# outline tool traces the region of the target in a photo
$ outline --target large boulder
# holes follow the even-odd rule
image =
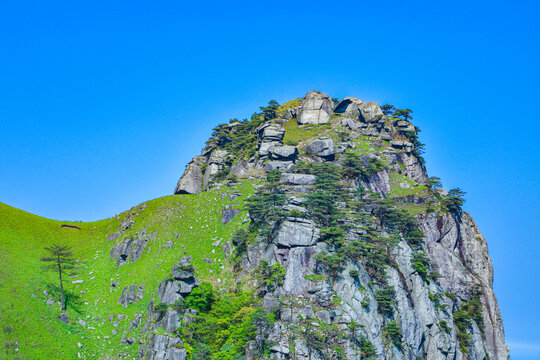
[[[294,162],[292,161],[279,161],[275,160],[273,161],[269,161],[264,164],[264,171],[267,173],[274,170],[279,170],[280,172],[284,172],[288,171],[293,168]]]
[[[110,254],[111,257],[117,259],[116,265],[120,266],[124,264],[128,261],[135,262],[142,256],[144,248],[145,248],[150,238],[154,237],[147,235],[145,228],[138,234],[137,238],[127,238],[122,241],[118,243],[111,249]]]
[[[177,300],[186,296],[191,292],[193,288],[199,285],[199,281],[194,276],[194,269],[187,257],[183,257],[172,269],[170,277],[159,284],[158,295],[160,301],[169,305],[174,304]]]
[[[280,180],[281,182],[292,185],[311,185],[315,183],[316,177],[315,175],[305,174],[287,173],[283,173]]]
[[[333,140],[327,137],[321,137],[307,145],[306,149],[306,153],[318,156],[326,160],[333,160],[335,153]]]
[[[360,112],[359,117],[361,121],[370,123],[371,122],[375,122],[379,120],[380,118],[384,116],[383,112],[382,111],[376,102],[368,102],[366,103],[360,104],[358,107]]]
[[[360,106],[365,102],[355,97],[346,97],[338,103],[334,111],[336,113],[343,114],[354,118],[358,118],[360,111]]]
[[[206,158],[203,156],[195,156],[192,160],[186,167],[184,173],[178,182],[174,192],[176,194],[196,194],[201,192],[202,188],[203,174],[202,167],[206,162]]]
[[[274,243],[280,246],[284,247],[307,246],[314,245],[320,239],[319,230],[315,227],[315,223],[311,220],[305,219],[291,219],[286,220],[282,223],[278,232],[274,239]]]
[[[258,138],[258,147],[259,157],[268,156],[272,147],[282,145],[282,141],[285,133],[285,130],[278,124],[266,124],[257,130]]]
[[[298,112],[297,120],[299,125],[306,124],[324,124],[329,121],[333,113],[334,107],[334,103],[331,98],[327,95],[315,90],[309,93],[301,100]]]
[[[268,149],[269,156],[271,159],[285,161],[289,161],[287,160],[294,161],[298,155],[298,151],[295,146],[283,145],[274,145]]]

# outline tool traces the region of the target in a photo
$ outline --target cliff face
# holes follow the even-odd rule
[[[202,153],[190,161],[174,192],[194,194],[243,180],[256,182],[256,194],[246,202],[250,220],[245,236],[235,235],[224,250],[229,257],[236,283],[253,290],[265,311],[274,317],[270,323],[256,324],[256,334],[246,346],[245,359],[509,359],[498,303],[492,289],[493,271],[486,242],[470,215],[461,210],[461,196],[442,190],[426,173],[417,132],[409,117],[398,111],[385,115],[376,103],[347,97],[337,104],[327,95],[314,91],[302,99],[279,106],[269,106],[249,121],[236,121],[217,127]],[[149,359],[185,359],[185,352],[169,356],[163,342],[181,343],[181,335],[156,339],[152,334],[150,342],[141,348],[140,356]],[[175,313],[173,317],[180,325],[187,315]]]

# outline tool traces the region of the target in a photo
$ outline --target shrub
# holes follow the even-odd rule
[[[343,254],[337,252],[330,254],[326,252],[322,252],[314,256],[314,258],[317,262],[317,265],[327,272],[332,276],[335,277],[344,269],[345,263],[345,258]]]
[[[482,333],[484,328],[483,317],[483,307],[480,300],[481,292],[481,287],[477,284],[473,287],[472,292],[471,299],[462,303],[459,309],[453,315],[453,321],[458,331],[457,336],[460,346],[461,351],[466,354],[468,354],[469,338],[467,331],[468,326],[470,325],[472,321],[475,321]]]
[[[276,183],[280,181],[281,177],[281,172],[277,169],[275,169],[267,173],[266,177],[268,182],[271,183]]]
[[[298,210],[297,209],[293,209],[289,211],[288,216],[296,219],[304,217],[304,214]]]
[[[202,284],[194,288],[190,294],[185,298],[185,307],[194,309],[200,312],[208,312],[211,308],[212,304],[215,300],[215,295],[213,289],[212,284],[208,282],[203,282]]]
[[[382,314],[387,313],[391,313],[393,309],[394,302],[395,296],[395,291],[393,287],[387,285],[387,287],[380,289],[375,292],[375,297],[378,303],[378,311]]]
[[[183,298],[179,298],[179,299],[175,301],[175,302],[172,306],[173,309],[180,313],[184,311],[186,307],[185,306],[185,302]]]
[[[401,349],[403,345],[402,342],[402,333],[400,328],[396,321],[391,321],[383,330],[383,335],[387,340],[391,341],[394,345],[400,349]]]
[[[442,204],[448,211],[457,215],[461,214],[461,208],[465,201],[464,196],[466,193],[459,188],[454,188],[449,191],[447,197],[442,200]]]
[[[267,260],[261,260],[256,272],[259,282],[265,287],[268,292],[274,291],[276,288],[283,285],[284,280],[286,272],[285,268],[278,262],[274,263],[270,266]]]
[[[431,262],[425,253],[426,252],[417,252],[419,253],[414,253],[412,258],[411,259],[411,265],[413,269],[417,272],[419,276],[421,276],[423,280],[429,284],[429,275],[428,268],[431,267]]]
[[[155,305],[154,306],[153,311],[161,316],[162,316],[166,313],[168,309],[168,305],[165,303],[162,302]]]
[[[354,278],[358,278],[359,274],[359,271],[355,269],[349,271],[349,275]]]
[[[334,226],[330,227],[325,227],[321,228],[320,234],[321,236],[321,240],[331,244],[339,247],[339,246],[343,245],[344,240],[345,236],[345,232],[344,230]]]

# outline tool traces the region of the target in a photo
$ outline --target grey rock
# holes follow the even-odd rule
[[[409,142],[403,141],[391,141],[391,145],[392,147],[400,149],[405,148],[409,148],[413,146],[414,145]]]
[[[169,332],[173,332],[180,327],[180,323],[179,314],[176,310],[169,309],[161,321],[161,326],[164,330]]]
[[[166,335],[153,335],[149,343],[146,348],[146,350],[139,353],[139,359],[156,360],[186,360],[187,353],[185,349],[177,347],[183,345],[182,339]]]
[[[270,161],[264,164],[264,171],[268,173],[269,172],[274,170],[278,170],[282,172],[285,172],[289,170],[293,167],[294,163],[291,161]]]
[[[251,174],[254,170],[255,164],[253,159],[249,160],[242,159],[238,159],[231,167],[231,171],[236,175],[239,176],[247,176]]]
[[[169,242],[168,240],[165,246],[166,249],[171,249],[173,245],[173,243],[170,239]]]
[[[230,222],[240,211],[241,210],[235,209],[224,209],[226,210],[222,210],[222,216],[221,223],[226,224]]]
[[[354,118],[358,118],[360,111],[360,106],[365,102],[355,97],[346,97],[338,103],[334,111],[336,113],[343,114]],[[357,130],[358,129],[350,128],[353,130]]]
[[[59,315],[58,317],[61,321],[67,324],[69,323],[69,321],[66,313],[61,313],[60,317]]]
[[[294,118],[296,118],[297,114],[297,109],[295,108],[289,108],[291,109],[286,109],[281,116],[283,117],[281,118],[288,120]]]
[[[107,237],[107,241],[113,241],[117,239],[119,237],[125,232],[122,231],[119,231],[115,232],[111,234]]]
[[[193,288],[199,285],[199,281],[195,279],[193,272],[193,268],[190,263],[188,258],[184,257],[176,264],[174,266],[171,272],[173,278],[165,280],[160,283],[158,291],[158,296],[160,301],[170,305],[174,304],[179,299],[189,294]]]
[[[345,126],[354,131],[357,131],[361,128],[360,123],[355,120],[350,118],[345,118],[347,119],[342,120],[342,125]]]
[[[277,142],[279,143],[284,139],[285,129],[278,124],[267,123],[258,129],[258,136],[259,142]]]
[[[307,94],[300,102],[297,120],[299,125],[308,124],[326,124],[330,119],[334,109],[334,104],[331,98],[327,95],[315,90]]]
[[[304,219],[286,219],[281,225],[278,232],[273,241],[274,243],[284,247],[305,246],[310,246],[316,244],[320,237],[319,232],[312,220]]]
[[[268,150],[269,156],[271,159],[283,161],[294,161],[298,155],[298,151],[295,146],[281,145],[272,145]]]
[[[304,174],[288,173],[283,173],[280,182],[293,185],[311,185],[315,183],[316,177],[315,175]]]
[[[384,115],[382,111],[376,102],[368,102],[360,105],[359,106],[360,113],[359,118],[362,121],[369,123],[377,121],[383,117]]]
[[[212,151],[212,152],[206,164],[206,168],[204,173],[203,182],[203,190],[207,190],[211,180],[213,176],[221,170],[223,170],[226,166],[227,159],[229,158],[229,153],[225,150],[220,149],[216,149]]]
[[[116,265],[120,266],[124,264],[128,261],[134,262],[139,259],[142,255],[143,251],[146,246],[148,242],[149,238],[144,230],[139,234],[138,239],[128,238],[124,239],[123,241],[117,244],[111,249],[110,254],[111,257],[117,259]]]
[[[306,153],[315,155],[322,158],[326,160],[333,160],[335,153],[334,148],[334,144],[331,138],[323,137],[314,141],[307,145],[306,149]]]
[[[46,302],[47,305],[51,305],[55,302],[54,298],[50,297],[52,298],[49,298]]]

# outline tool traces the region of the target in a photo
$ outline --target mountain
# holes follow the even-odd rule
[[[32,359],[252,359],[509,359],[501,316],[493,289],[493,271],[486,242],[471,216],[461,209],[464,194],[460,189],[444,190],[438,178],[428,177],[422,156],[423,145],[418,138],[419,129],[411,123],[411,111],[349,97],[339,101],[315,90],[303,97],[280,105],[273,100],[248,120],[234,120],[216,127],[201,154],[193,157],[177,184],[173,195],[146,202],[112,218],[90,223],[52,221],[0,204],[0,322],[5,358]],[[67,310],[61,311],[57,272],[43,270],[44,247],[55,244],[72,246],[77,272],[65,281]]]

